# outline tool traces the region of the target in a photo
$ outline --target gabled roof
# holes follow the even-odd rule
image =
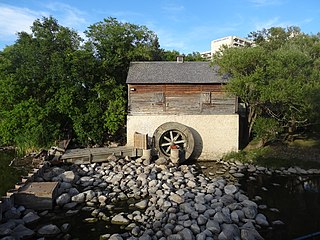
[[[185,62],[181,63],[175,62],[164,62],[131,62],[127,78],[127,83],[130,84],[199,84],[222,83],[226,83],[228,80],[227,76],[220,76],[217,71],[219,66],[212,67],[209,62]]]

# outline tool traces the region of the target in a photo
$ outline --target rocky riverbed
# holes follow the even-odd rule
[[[279,220],[271,222],[259,211],[267,207],[258,205],[255,201],[260,199],[249,199],[240,189],[236,179],[243,177],[246,173],[263,174],[272,174],[276,171],[238,162],[220,162],[221,168],[217,169],[203,168],[207,175],[202,174],[195,165],[174,165],[167,159],[161,158],[151,163],[142,159],[118,159],[111,155],[107,162],[101,164],[52,166],[43,173],[36,181],[59,181],[58,196],[55,201],[56,208],[52,211],[36,211],[19,206],[11,209],[3,214],[3,219],[0,225],[0,238],[5,239],[41,239],[49,237],[57,239],[73,239],[72,230],[77,227],[68,222],[67,217],[78,218],[83,211],[91,215],[83,219],[84,224],[98,224],[105,223],[106,228],[99,233],[101,239],[216,239],[263,239],[259,232],[284,224]],[[307,171],[297,168],[277,170],[279,174],[316,174],[320,172],[316,169]],[[59,224],[54,224],[58,213],[66,218],[66,222]]]

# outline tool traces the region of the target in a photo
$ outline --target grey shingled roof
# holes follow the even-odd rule
[[[226,83],[229,79],[225,76],[220,76],[217,72],[218,67],[212,67],[209,62],[185,62],[181,63],[175,62],[131,62],[127,78],[127,83],[130,84],[193,84],[223,83]]]

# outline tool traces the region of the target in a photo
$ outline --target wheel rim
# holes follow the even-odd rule
[[[159,143],[160,148],[161,152],[167,156],[171,155],[170,154],[170,149],[171,149],[175,146],[179,148],[180,149],[184,149],[186,148],[188,143],[187,140],[186,136],[181,132],[177,130],[168,130],[161,135]]]

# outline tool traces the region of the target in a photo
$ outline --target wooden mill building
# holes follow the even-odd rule
[[[237,151],[239,146],[239,116],[237,112],[237,97],[227,97],[223,90],[223,86],[229,81],[227,77],[220,76],[217,72],[217,67],[212,67],[209,62],[186,62],[178,58],[177,62],[132,62],[130,66],[127,78],[128,90],[127,142],[127,146],[133,146],[133,137],[135,132],[146,134],[151,137],[159,126],[167,122],[171,123],[173,122],[182,124],[190,129],[194,138],[194,151],[191,157],[202,159],[214,159],[219,158],[225,153],[231,151]]]

